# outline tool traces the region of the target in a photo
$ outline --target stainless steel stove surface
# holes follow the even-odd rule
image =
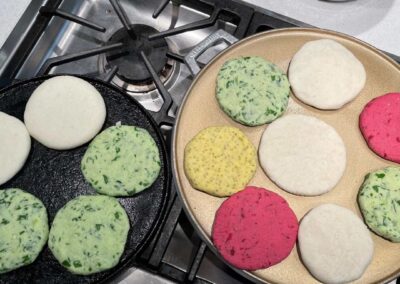
[[[193,79],[192,74],[182,58],[212,33],[221,29],[239,39],[261,31],[276,28],[308,25],[236,0],[175,0],[171,2],[164,0],[65,0],[38,0],[31,2],[26,14],[27,18],[22,19],[1,50],[8,58],[0,68],[0,85],[6,85],[16,80],[22,80],[45,74],[79,74],[103,79],[120,87],[137,100],[150,111],[157,112],[162,108],[166,92],[170,94],[174,104],[170,113],[172,124],[174,115]],[[199,238],[184,213],[179,199],[172,187],[166,215],[160,228],[148,246],[133,262],[131,267],[116,277],[114,283],[167,283],[182,282],[205,283],[245,283],[250,282],[229,268],[213,254]],[[224,42],[211,47],[199,57],[198,61],[204,64],[227,46]],[[141,49],[160,77],[150,75],[150,70],[144,63],[142,54],[131,50]],[[150,34],[173,30],[174,35],[158,34],[159,39],[150,42],[146,39]],[[17,38],[18,32],[24,38]]]
[[[109,0],[88,1],[80,0],[77,1],[63,1],[58,9],[74,14],[105,28],[106,32],[101,32],[58,17],[53,18],[38,42],[35,49],[27,59],[17,76],[17,80],[33,77],[39,72],[40,68],[48,58],[79,52],[96,48],[106,45],[112,36],[123,27]],[[158,31],[163,31],[175,26],[181,26],[193,22],[206,19],[209,15],[184,5],[177,6],[169,4],[157,18],[152,17],[154,10],[159,4],[159,0],[149,0],[145,1],[119,1],[132,24],[141,24],[153,28]],[[222,28],[231,33],[237,28],[234,24],[220,20],[216,25],[211,27],[184,33],[166,38],[169,51],[178,54],[184,55],[197,44],[215,30]],[[110,66],[104,53],[57,66],[51,69],[50,74],[62,73],[77,74],[87,74],[98,77],[110,70]],[[164,84],[171,94],[175,104],[179,105],[192,80],[191,74],[185,65],[169,59],[167,63],[171,71]],[[126,90],[131,95],[139,101],[149,110],[158,111],[162,104],[162,100],[153,84],[134,84],[125,81],[119,76],[115,76],[112,82]],[[224,48],[227,45],[214,48],[214,51],[209,51],[203,58],[210,58]]]

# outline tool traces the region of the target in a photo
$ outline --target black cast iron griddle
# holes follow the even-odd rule
[[[112,269],[87,276],[81,276],[72,274],[59,264],[46,245],[34,263],[10,272],[0,275],[0,283],[82,283],[103,282],[111,279],[126,266],[143,247],[151,237],[161,220],[169,193],[171,174],[165,146],[161,133],[152,118],[140,104],[117,88],[98,80],[81,77],[93,85],[103,96],[107,110],[106,120],[103,129],[113,125],[120,121],[123,125],[134,125],[146,129],[155,140],[160,152],[161,168],[160,174],[151,187],[132,197],[118,199],[127,212],[131,225],[126,246],[119,264]],[[42,200],[47,209],[50,226],[58,210],[72,199],[80,195],[95,195],[96,191],[86,182],[80,168],[80,163],[88,144],[71,150],[63,151],[52,150],[42,145],[32,138],[32,144],[29,156],[22,170],[10,181],[2,185],[1,189],[17,187],[31,193]],[[47,76],[24,81],[0,91],[0,111],[16,117],[22,121],[26,103],[32,93],[43,81],[53,76]]]

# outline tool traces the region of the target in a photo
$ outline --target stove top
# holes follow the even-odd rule
[[[239,39],[263,31],[278,28],[308,25],[240,1],[224,0],[138,0],[134,1],[94,0],[45,0],[32,2],[28,8],[32,16],[34,9],[37,14],[24,22],[20,22],[16,29],[23,35],[12,43],[15,33],[6,42],[2,51],[9,55],[0,69],[0,87],[14,82],[46,74],[78,74],[99,78],[118,86],[148,109],[165,132],[168,145],[175,114],[194,77],[193,71],[186,63],[185,56],[199,45],[209,35],[221,30]],[[115,278],[114,283],[164,283],[183,282],[206,283],[247,283],[250,282],[221,262],[206,246],[199,238],[182,210],[181,202],[172,187],[166,215],[161,226],[150,244],[132,263],[132,267]],[[200,68],[228,45],[224,42],[218,41],[199,56],[198,61]]]

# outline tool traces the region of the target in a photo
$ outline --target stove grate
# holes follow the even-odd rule
[[[253,9],[235,1],[226,0],[212,1],[200,0],[199,2],[210,9],[212,6],[209,18],[174,28],[150,35],[148,40],[154,40],[180,34],[186,32],[209,27],[215,25],[219,19],[236,24],[237,28],[234,34],[235,36],[240,38],[244,36],[245,32],[254,12]],[[156,8],[153,17],[158,17],[158,16],[166,6],[167,1],[163,1],[160,6]],[[193,1],[183,1],[181,5],[189,5]]]
[[[284,16],[273,12],[267,11],[263,13],[256,11],[253,16],[246,33],[246,36],[252,35],[260,32],[269,30],[282,28],[299,27],[312,27],[312,26]]]
[[[161,0],[160,4],[159,5],[154,11],[152,16],[153,18],[157,18],[161,13],[167,6],[169,2],[169,0]]]
[[[39,71],[37,75],[40,76],[47,74],[53,67],[66,63],[86,58],[92,56],[107,52],[108,51],[115,50],[120,48],[124,45],[121,43],[117,43],[113,44],[88,50],[72,54],[69,54],[61,56],[51,58],[47,59]]]
[[[100,32],[105,32],[106,28],[91,22],[81,17],[72,14],[61,10],[62,9],[55,9],[54,7],[42,6],[39,11],[42,15],[49,16],[58,16],[67,20],[75,22],[82,25]]]

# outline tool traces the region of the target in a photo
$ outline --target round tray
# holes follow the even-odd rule
[[[364,65],[367,73],[366,85],[357,98],[340,109],[333,111],[323,111],[303,104],[291,94],[288,108],[285,114],[299,113],[317,117],[335,128],[345,142],[347,153],[347,165],[344,175],[335,188],[328,193],[314,197],[305,197],[293,195],[282,190],[269,179],[258,163],[256,174],[248,184],[263,187],[278,193],[286,199],[294,211],[299,221],[311,209],[323,203],[334,203],[348,208],[362,218],[357,203],[357,194],[366,174],[377,169],[396,164],[380,158],[369,149],[361,134],[358,124],[359,115],[365,104],[373,98],[389,92],[400,91],[400,68],[398,64],[368,44],[348,36],[331,31],[316,29],[292,28],[261,33],[238,42],[219,55],[203,69],[191,86],[178,116],[174,136],[174,169],[179,191],[183,201],[184,208],[203,239],[216,252],[210,238],[215,212],[225,199],[211,196],[192,188],[185,175],[183,166],[184,150],[187,143],[202,129],[210,126],[227,125],[236,127],[242,130],[257,149],[263,132],[268,125],[253,127],[247,127],[233,121],[220,109],[215,97],[216,80],[217,74],[223,63],[229,59],[241,56],[260,56],[276,64],[286,72],[293,56],[303,44],[309,41],[325,38],[336,40],[351,50]],[[371,232],[375,247],[373,259],[363,276],[354,283],[372,283],[389,281],[400,274],[400,243],[393,243],[382,238]],[[318,283],[301,262],[296,246],[286,260],[267,269],[243,273],[254,280],[272,283]]]

